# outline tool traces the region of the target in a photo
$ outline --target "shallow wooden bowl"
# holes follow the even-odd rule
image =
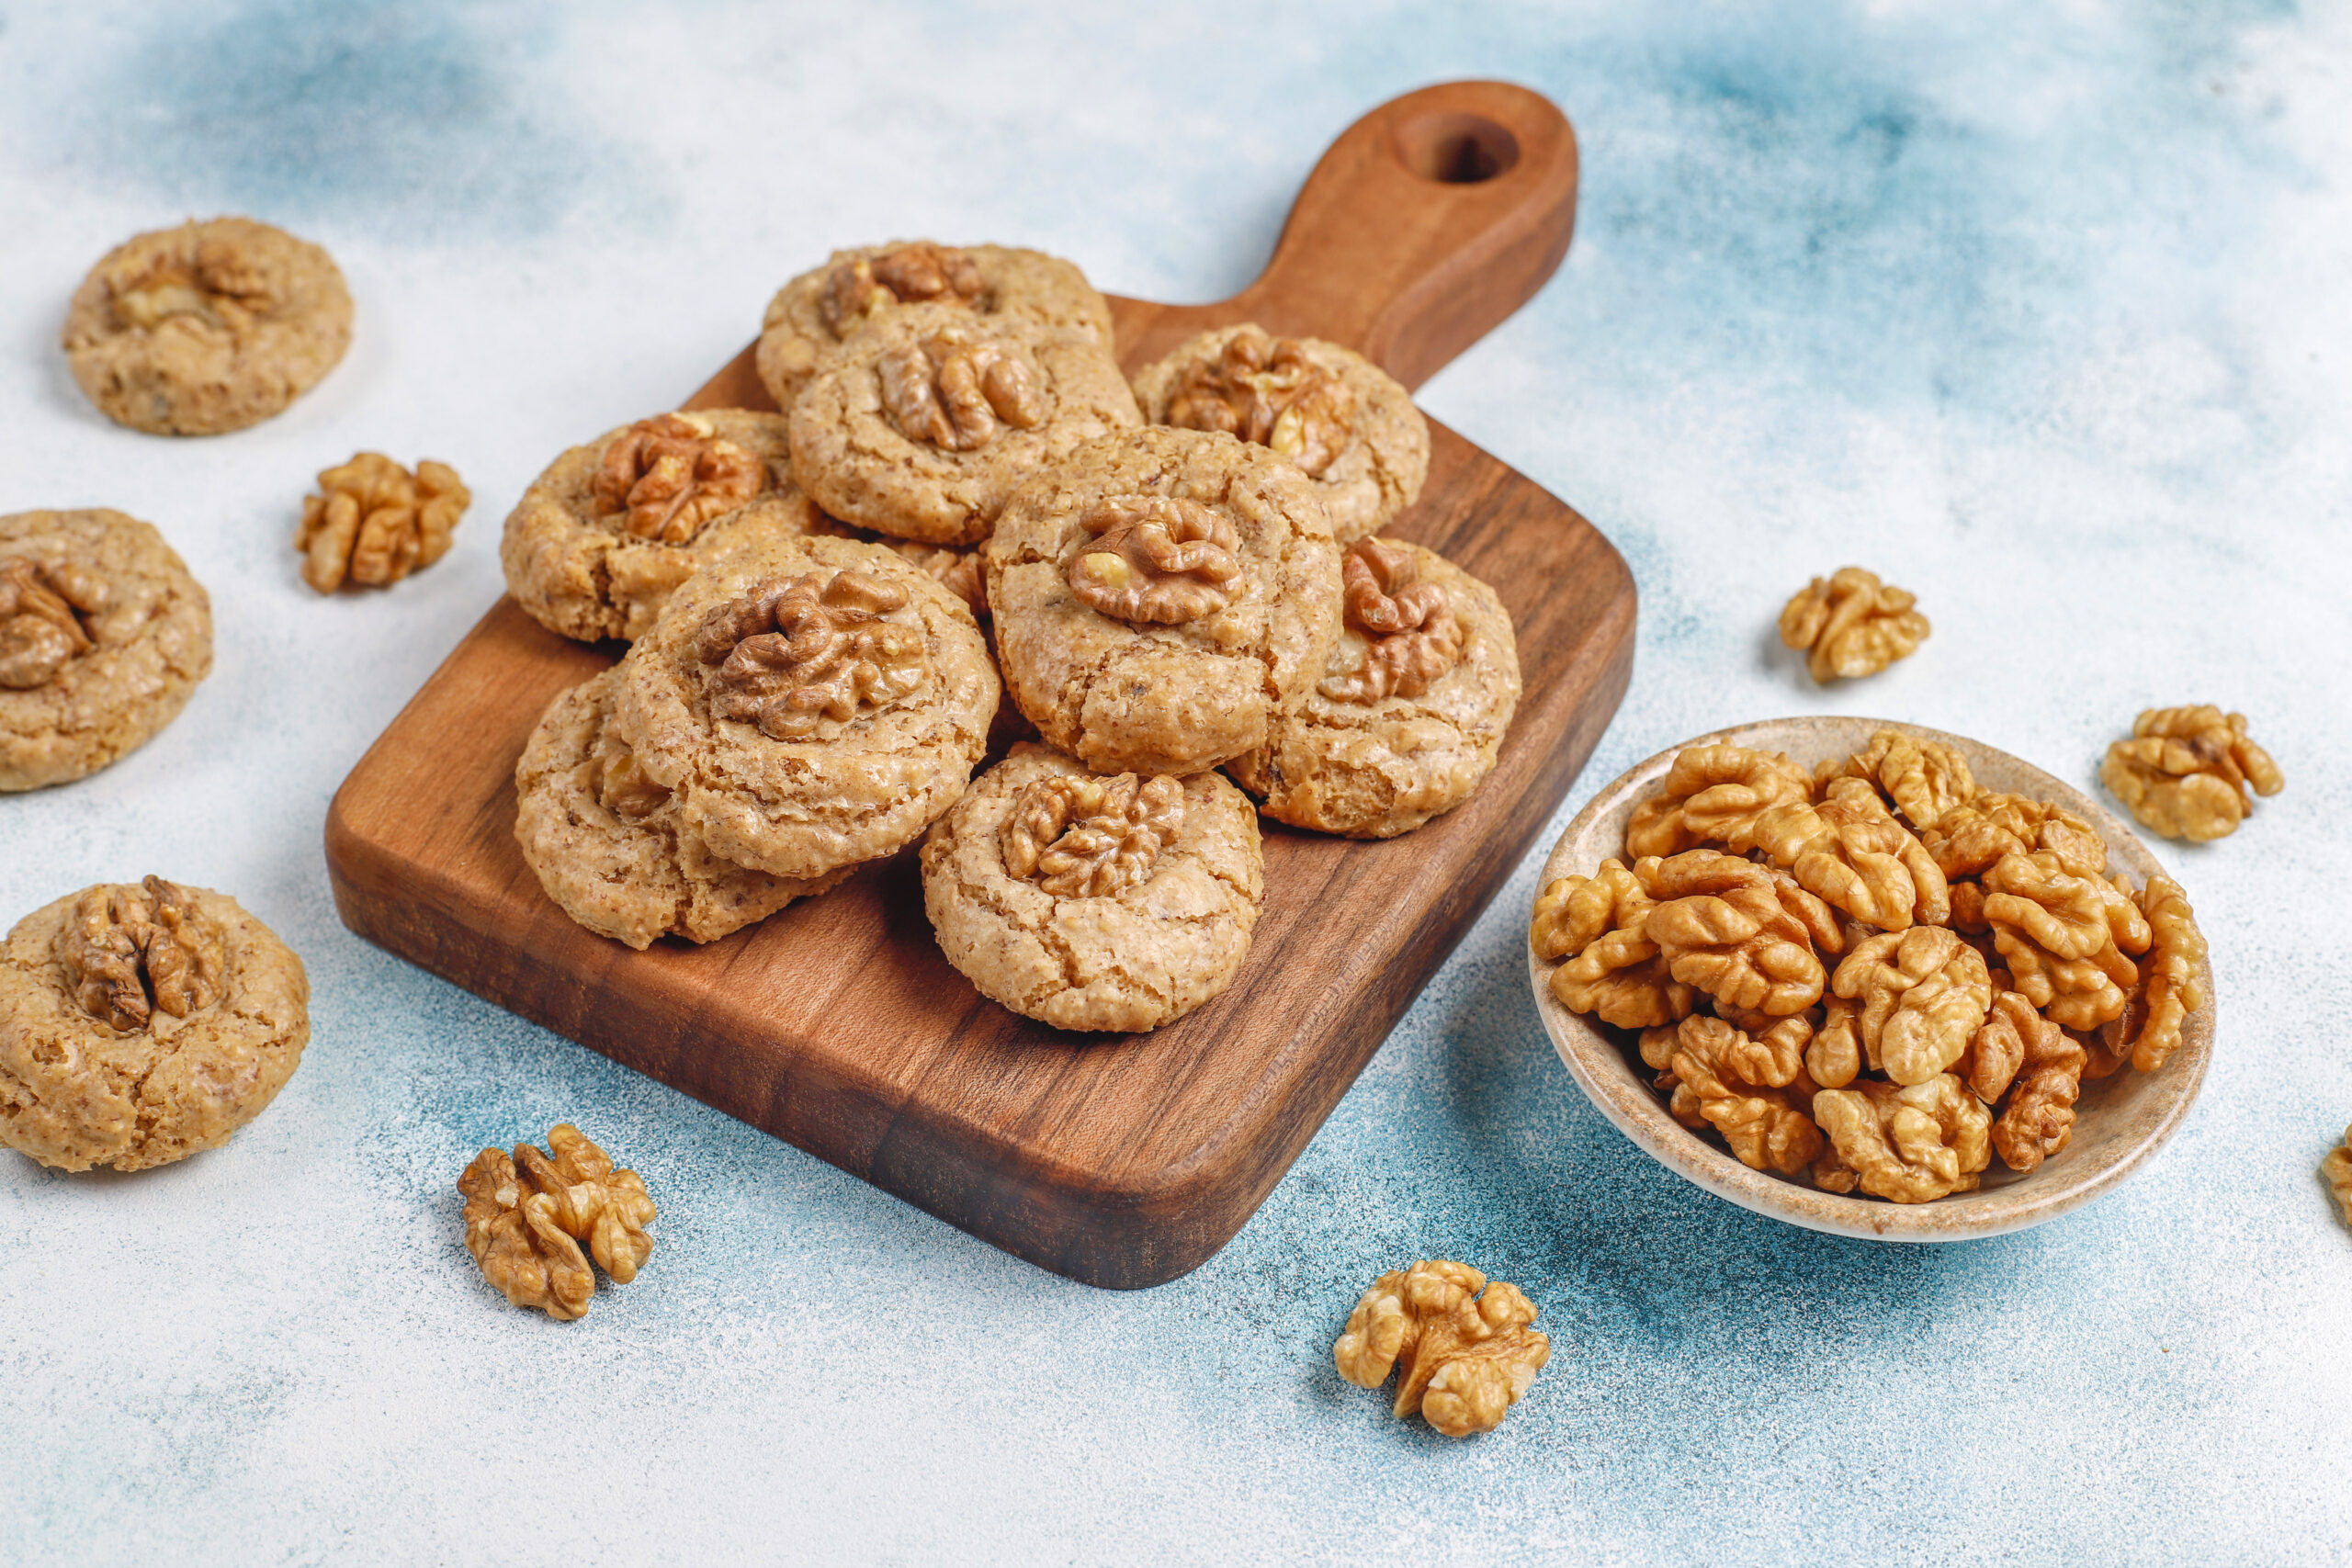
[[[1922,1242],[1974,1239],[2034,1225],[2075,1209],[2114,1189],[2147,1162],[2180,1125],[2197,1097],[2210,1062],[2218,1005],[2210,964],[2199,964],[2206,1003],[2186,1019],[2181,1046],[2161,1070],[2150,1076],[2127,1068],[2104,1080],[2085,1082],[2074,1138],[2066,1149],[2029,1175],[2010,1171],[1996,1156],[1980,1190],[1923,1204],[1901,1205],[1864,1196],[1830,1194],[1746,1167],[1724,1149],[1675,1122],[1630,1046],[1631,1032],[1612,1030],[1564,1008],[1547,985],[1555,964],[1537,957],[1531,942],[1528,962],[1537,1009],[1561,1058],[1593,1106],[1650,1155],[1701,1187],[1747,1209],[1811,1229],[1864,1238]],[[1653,795],[1679,752],[1688,747],[1726,742],[1788,755],[1807,767],[1864,749],[1873,730],[1889,728],[1955,746],[1983,785],[2058,803],[2093,825],[2109,845],[2109,865],[2142,884],[2164,869],[2128,828],[2091,798],[2016,757],[1960,736],[1879,719],[1812,716],[1762,722],[1700,736],[1651,757],[1610,784],[1572,819],[1547,862],[1543,880],[1594,872],[1605,858],[1623,855],[1625,826],[1634,805]]]

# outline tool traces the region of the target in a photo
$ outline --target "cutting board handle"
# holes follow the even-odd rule
[[[1563,112],[1543,95],[1504,82],[1467,81],[1435,85],[1390,100],[1360,118],[1325,152],[1300,190],[1263,276],[1230,300],[1169,314],[1201,315],[1203,325],[1250,318],[1279,334],[1322,336],[1357,348],[1410,388],[1419,385],[1531,299],[1557,268],[1569,246],[1578,185],[1574,131]]]

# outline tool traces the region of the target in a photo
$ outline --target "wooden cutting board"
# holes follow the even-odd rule
[[[671,938],[640,953],[575,926],[543,893],[514,844],[514,763],[542,709],[618,654],[546,633],[504,599],[472,630],[355,768],[330,808],[325,851],[340,914],[362,936],[487,998],[746,1121],[1024,1258],[1085,1282],[1133,1289],[1179,1277],[1215,1253],[1254,1212],[1540,831],[1613,714],[1630,678],[1636,594],[1619,554],[1576,512],[1449,430],[1437,426],[1425,494],[1390,532],[1430,546],[1498,587],[1517,625],[1525,694],[1496,771],[1465,807],[1398,840],[1359,844],[1266,825],[1265,907],[1249,958],[1232,988],[1186,1019],[1147,1036],[1078,1036],[1028,1021],[981,998],[942,957],[923,913],[914,849],[866,867],[835,890],[704,948]],[[1577,175],[1571,127],[1545,98],[1502,84],[1461,82],[1386,103],[1346,131],[1310,175],[1262,278],[1229,301],[1185,308],[1113,299],[1121,359],[1130,372],[1196,331],[1238,320],[1353,344],[1414,386],[1531,298],[1557,266],[1569,243]],[[746,350],[684,406],[771,408]]]

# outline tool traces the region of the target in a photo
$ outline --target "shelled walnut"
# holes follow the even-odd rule
[[[895,553],[920,568],[964,601],[977,617],[987,617],[989,614],[980,555],[978,549],[935,546],[910,540],[887,541]]]
[[[1750,842],[1754,823],[1765,810],[1785,804],[1810,801],[1811,776],[1783,755],[1771,755],[1736,745],[1721,744],[1689,748],[1677,756],[1662,784],[1662,794],[1636,805],[1626,830],[1626,851],[1636,857],[1670,856],[1713,840],[1732,844]]]
[[[1985,1104],[1996,1103],[2005,1090],[2015,1089],[1991,1133],[1994,1145],[2007,1166],[2029,1173],[2068,1146],[2076,1118],[2075,1106],[2088,1061],[2086,1050],[2055,1023],[2038,1015],[2028,999],[2014,991],[2002,991],[1976,1041],[1976,1076],[1989,1080],[1998,1068],[2007,1068],[1996,1088],[1989,1081],[1973,1086]],[[1987,1062],[1996,1048],[2001,1055],[1997,1065]]]
[[[2103,875],[2107,853],[2104,841],[2086,821],[2056,806],[2012,794],[1986,791],[1947,810],[1940,819],[1920,830],[1921,840],[1947,879],[1978,876],[2007,854],[2042,852],[2055,855],[2061,867],[2074,876]]]
[[[1623,1028],[1645,1029],[1675,1022],[1692,1012],[1694,989],[1671,976],[1657,944],[1644,931],[1654,904],[1632,873],[1611,858],[1590,878],[1573,875],[1552,882],[1539,900],[1531,936],[1540,958],[1568,960],[1551,974],[1550,989],[1562,1005]]]
[[[266,271],[232,238],[209,233],[187,251],[175,249],[158,255],[142,274],[110,278],[109,308],[118,325],[153,330],[172,316],[189,316],[240,335],[251,333],[256,317],[268,314],[275,307]]]
[[[716,434],[713,422],[692,413],[666,413],[633,423],[605,447],[592,483],[593,505],[601,515],[625,515],[625,529],[632,537],[679,545],[692,540],[705,525],[746,504],[767,488],[768,468],[755,452]]]
[[[385,587],[440,559],[451,546],[453,532],[470,502],[470,493],[449,466],[431,460],[420,461],[414,473],[380,453],[361,452],[346,463],[319,473],[319,493],[306,498],[295,547],[303,554],[302,576],[320,593],[332,593],[346,583]]]
[[[1670,1108],[1677,1119],[1691,1128],[1713,1125],[1744,1165],[1792,1177],[1808,1169],[1824,1150],[1823,1138],[1808,1114],[1815,1089],[1804,1071],[1801,1055],[1789,1034],[1760,1042],[1722,1019],[1693,1014],[1680,1022],[1667,1066],[1675,1079]]]
[[[1673,978],[1713,995],[1720,1003],[1782,1017],[1810,1008],[1819,998],[1827,978],[1815,948],[1835,952],[1841,937],[1825,905],[1769,868],[1717,851],[1693,850],[1660,862],[1641,861],[1634,872],[1657,905],[1646,916],[1645,936],[1657,943]]]
[[[2347,1127],[2344,1141],[2324,1157],[2319,1170],[2340,1211],[2344,1224],[2352,1227],[2352,1127]]]
[[[971,305],[982,297],[986,287],[978,265],[962,250],[917,241],[875,255],[840,262],[828,275],[819,308],[825,323],[838,336],[845,336],[875,309],[894,304],[933,301]]]
[[[1843,1089],[1826,1089],[1815,1097],[1815,1116],[1837,1156],[1837,1166],[1854,1173],[1861,1190],[1899,1202],[1921,1202],[1975,1188],[1989,1163],[1991,1117],[1985,1107],[1951,1074],[1941,1074],[1916,1085],[1900,1087],[1864,1078]]]
[[[909,439],[954,451],[976,451],[994,440],[1001,426],[1032,430],[1046,423],[1047,408],[1038,375],[1024,353],[1009,342],[953,330],[887,352],[876,365],[884,404],[899,431]]]
[[[1835,777],[1858,777],[1878,785],[1914,830],[1923,834],[1956,809],[1974,800],[1980,792],[1968,763],[1957,750],[1943,741],[1916,739],[1895,729],[1875,730],[1867,750],[1842,761],[1829,760],[1817,771],[1815,784],[1825,786]]]
[[[1342,559],[1344,624],[1369,640],[1363,665],[1347,674],[1320,682],[1321,695],[1337,702],[1371,703],[1391,696],[1419,697],[1462,659],[1464,633],[1441,584],[1415,580],[1412,554],[1373,536],[1352,544]]]
[[[644,1229],[658,1214],[642,1180],[634,1170],[616,1169],[606,1154],[568,1122],[549,1130],[548,1154],[526,1143],[510,1155],[494,1147],[481,1149],[457,1183],[463,1198],[467,1246],[488,1280],[517,1306],[537,1308],[561,1321],[585,1315],[595,1284],[580,1243],[616,1283],[631,1282],[654,1245]]]
[[[1034,879],[1046,892],[1059,897],[1107,897],[1148,878],[1161,852],[1182,829],[1185,802],[1181,780],[1164,774],[1146,780],[1131,772],[1110,778],[1057,774],[1033,781],[1023,788],[1001,830],[1000,842],[1006,870],[1014,879]]]
[[[1182,428],[1223,433],[1273,448],[1311,476],[1321,476],[1345,447],[1352,433],[1355,399],[1346,384],[1309,359],[1297,341],[1273,338],[1260,329],[1238,331],[1215,359],[1201,362],[1188,370],[1170,399],[1166,423]]]
[[[1434,1429],[1455,1438],[1493,1429],[1523,1395],[1550,1357],[1550,1338],[1530,1327],[1539,1311],[1517,1288],[1458,1262],[1433,1259],[1384,1273],[1363,1293],[1333,1350],[1340,1375],[1356,1386],[1377,1390],[1396,1371],[1398,1383],[1392,1414],[1400,1418],[1419,1412]]]
[[[0,563],[0,688],[27,691],[49,683],[72,660],[95,648],[89,619],[105,610],[111,593],[107,583],[94,573],[69,560],[39,561],[17,556]]]
[[[1864,940],[1841,963],[1833,980],[1838,997],[1860,1003],[1857,1024],[1869,1061],[1897,1085],[1915,1085],[1942,1073],[1961,1058],[1984,1021],[1992,998],[1988,972],[1982,957],[1946,928],[1916,925],[1905,931],[1883,933]]]
[[[1799,885],[1858,921],[1886,931],[1905,930],[1916,921],[1940,925],[1949,916],[1949,885],[1922,843],[1891,814],[1871,783],[1844,776],[1828,781],[1818,807],[1800,800],[1759,813],[1749,832],[1731,840],[1735,851],[1758,850],[1792,874]]]
[[[905,589],[854,571],[809,573],[766,582],[708,613],[696,634],[694,651],[704,665],[717,667],[708,677],[713,711],[720,717],[752,724],[774,739],[800,739],[814,735],[822,720],[847,721],[867,707],[885,707],[919,689],[931,676],[921,630],[885,619],[910,603]]]
[[[1786,604],[1780,619],[1781,640],[1789,648],[1807,652],[1807,672],[1820,684],[1835,678],[1858,678],[1883,671],[1894,660],[1909,656],[1930,633],[1929,621],[1914,608],[1915,595],[1883,582],[1876,575],[1858,567],[1846,567],[1827,579],[1815,578]]]
[[[1181,625],[1215,614],[1229,604],[1231,587],[1242,575],[1238,536],[1232,524],[1214,509],[1184,498],[1137,494],[1111,497],[1086,511],[1080,521],[1092,537],[1069,563],[1065,576],[1076,598],[1104,615],[1143,624]]]
[[[128,1032],[147,1029],[155,1010],[183,1020],[220,999],[227,964],[222,934],[179,886],[148,874],[139,893],[101,885],[85,891],[55,942],[55,953],[65,980],[85,1012],[116,1030]]]
[[[2202,705],[2142,711],[2134,724],[2132,739],[2113,742],[2101,767],[2100,781],[2148,829],[2167,837],[2206,841],[2232,834],[2252,809],[2247,789],[2267,797],[2283,788],[2283,776],[2269,755],[2247,737],[2245,716]]]

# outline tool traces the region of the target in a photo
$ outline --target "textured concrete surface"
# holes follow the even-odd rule
[[[2346,948],[2352,344],[2352,14],[2248,4],[1584,6],[1564,12],[1381,4],[1163,9],[1121,21],[982,7],[176,5],[0,6],[0,510],[104,502],[156,521],[215,595],[220,669],[172,730],[104,776],[0,806],[0,914],[148,869],[234,891],[304,953],[318,992],[311,1057],[275,1107],[225,1150],[141,1177],[61,1176],[0,1157],[0,1553],[10,1563],[714,1560],[1883,1562],[2309,1562],[2352,1558],[2352,1247],[2312,1170],[2352,1112]],[[2211,699],[2247,711],[2290,781],[2232,840],[2163,851],[2199,907],[2221,982],[2218,1061],[2186,1131],[2138,1179],[2083,1213],[1999,1241],[1910,1251],[1799,1233],[1724,1205],[1654,1166],[1583,1103],[1536,1027],[1518,935],[1540,852],[1473,933],[1254,1222],[1210,1265],[1156,1292],[1109,1295],[1037,1273],[784,1146],[368,948],[334,919],[318,846],[327,797],[364,747],[498,591],[498,520],[555,449],[682,394],[747,338],[774,284],[838,243],[904,232],[1025,241],[1078,257],[1104,288],[1169,299],[1216,298],[1252,276],[1311,160],[1363,107],[1432,78],[1504,74],[1552,93],[1580,128],[1586,176],[1576,250],[1549,291],[1425,389],[1428,408],[1589,513],[1632,560],[1645,600],[1634,690],[1570,801],[1679,737],[1780,712],[1880,713],[1976,735],[2089,786],[2099,751],[2142,705]],[[53,345],[70,288],[128,232],[215,210],[253,211],[332,247],[360,304],[350,360],[288,416],[237,436],[174,443],[116,430],[83,402]],[[572,1117],[643,1172],[664,1210],[647,1272],[569,1326],[507,1309],[464,1258],[451,1181],[472,1151]],[[1338,1382],[1327,1347],[1371,1273],[1421,1255],[1464,1257],[1528,1290],[1558,1351],[1501,1432],[1454,1445]],[[448,560],[386,595],[321,603],[300,585],[289,537],[310,473],[363,446],[456,463],[479,498]],[[1818,693],[1770,637],[1779,601],[1807,576],[1857,559],[1917,590],[1938,631],[1921,654],[1874,682]]]

